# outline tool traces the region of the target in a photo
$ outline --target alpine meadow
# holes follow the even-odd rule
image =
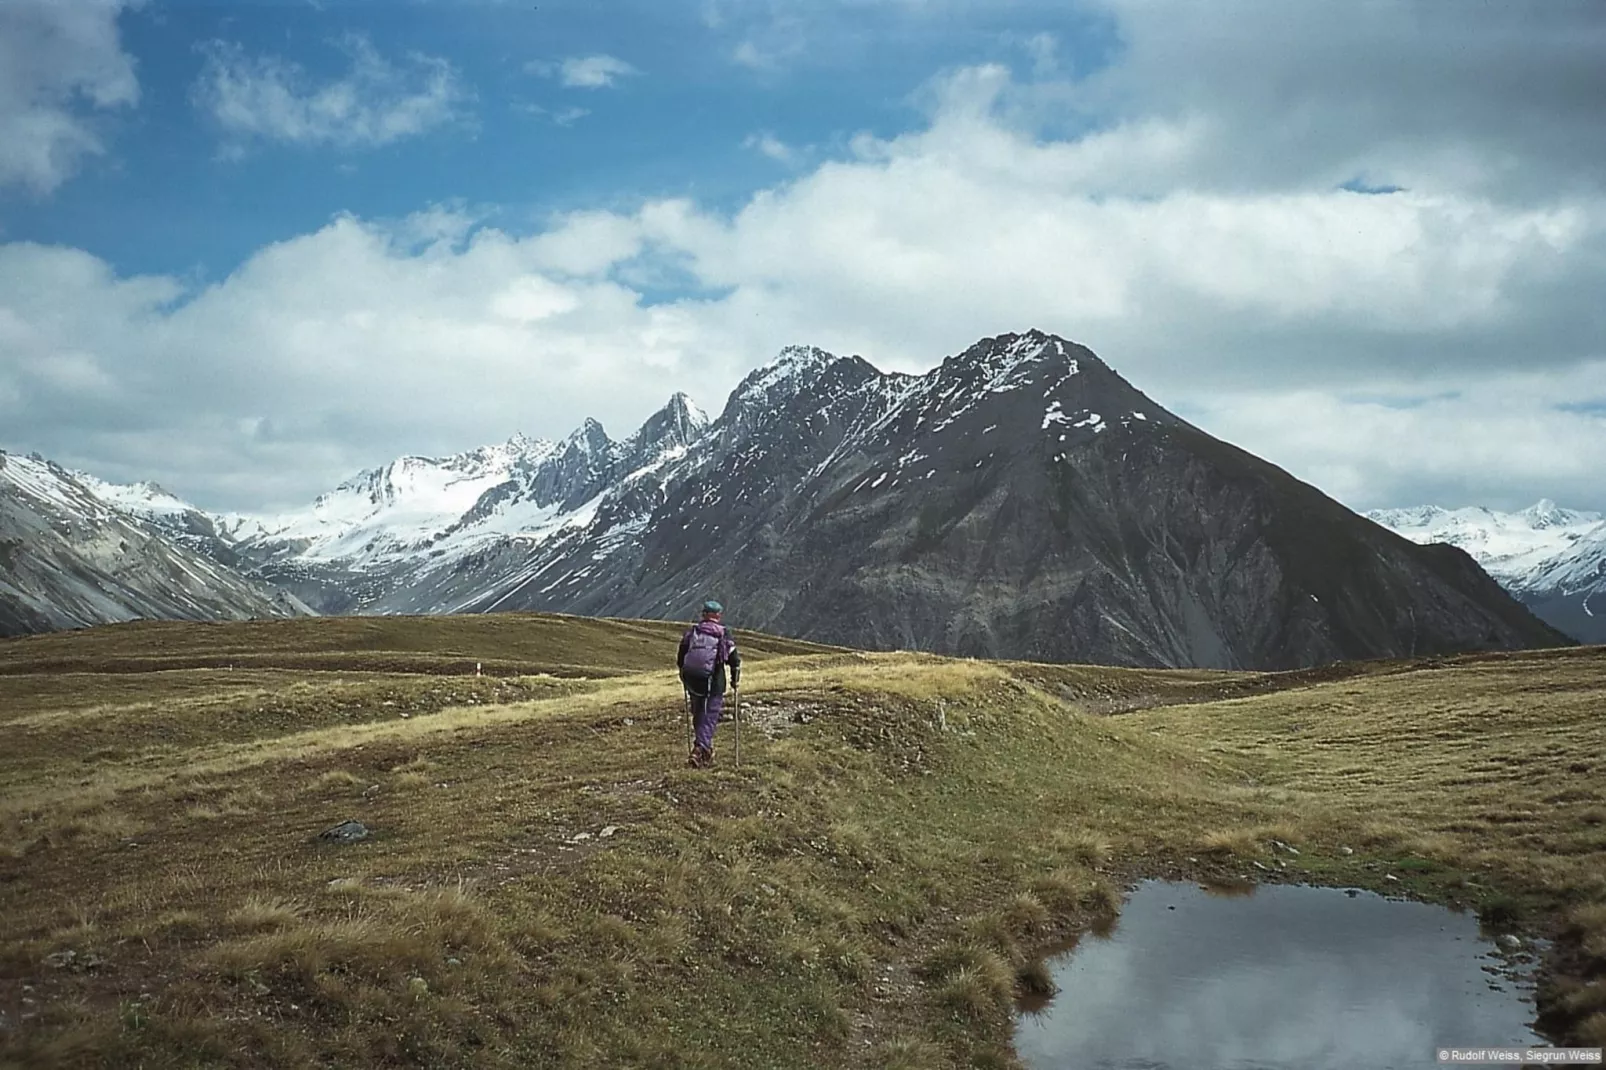
[[[1124,669],[852,652],[748,634],[743,762],[699,771],[683,767],[684,699],[662,656],[672,625],[537,615],[235,624],[136,624],[8,641],[0,651],[6,738],[3,812],[8,1016],[27,998],[36,1016],[6,1035],[6,1056],[19,1065],[1011,1066],[1012,995],[1032,981],[1036,952],[1070,933],[1111,924],[1128,881],[1148,875],[1214,882],[1307,881],[1380,889],[1476,909],[1497,930],[1543,933],[1557,940],[1539,1013],[1554,1037],[1599,1045],[1606,1034],[1606,798],[1601,787],[1603,653],[1596,649],[1349,664],[1280,674]],[[349,818],[371,832],[358,843],[320,841],[318,832]]]

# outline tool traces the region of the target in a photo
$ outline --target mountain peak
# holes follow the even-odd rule
[[[744,397],[769,393],[773,388],[786,383],[806,379],[824,370],[841,358],[815,346],[793,345],[783,348],[773,361],[754,370],[745,377],[737,387],[736,393]]]
[[[1542,498],[1534,505],[1523,511],[1520,515],[1536,527],[1546,527],[1565,522],[1567,518],[1567,511],[1560,509],[1555,501],[1547,498]]]
[[[721,419],[732,432],[747,433],[769,424],[773,416],[803,394],[825,398],[840,396],[883,374],[859,356],[842,357],[814,346],[790,346],[781,350],[775,360],[750,372],[731,393]]]
[[[601,423],[593,417],[587,417],[580,426],[566,438],[563,444],[565,452],[576,450],[587,453],[600,453],[613,444]]]
[[[686,393],[677,391],[671,397],[663,412],[669,413],[692,426],[700,429],[707,426],[711,421],[706,412]]]

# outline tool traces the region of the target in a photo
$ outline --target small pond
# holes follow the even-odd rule
[[[1437,1047],[1544,1045],[1532,1028],[1531,979],[1522,979],[1480,931],[1473,914],[1351,890],[1279,885],[1247,886],[1233,895],[1188,884],[1145,882],[1134,891],[1107,937],[1089,936],[1048,962],[1059,994],[1022,1014],[1016,1035],[1019,1056],[1034,1070],[1194,1070],[1332,1070],[1418,1068],[1434,1065]]]

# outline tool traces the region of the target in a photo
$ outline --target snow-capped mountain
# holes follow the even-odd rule
[[[1500,583],[1551,625],[1584,642],[1606,643],[1606,515],[1562,508],[1547,499],[1517,513],[1504,513],[1480,507],[1446,509],[1434,506],[1372,511],[1366,516],[1420,544],[1444,543],[1465,549]]]
[[[206,556],[293,593],[321,612],[422,613],[533,609],[608,616],[685,617],[709,594],[722,597],[739,626],[871,648],[902,647],[972,655],[1149,665],[1284,668],[1350,658],[1566,643],[1504,592],[1462,550],[1416,544],[1368,522],[1271,465],[1209,436],[1155,404],[1084,347],[1036,331],[984,339],[923,375],[883,374],[862,358],[796,346],[742,380],[713,421],[682,394],[620,441],[591,419],[559,442],[523,438],[445,458],[407,457],[353,477],[303,510],[279,516],[208,516],[152,486],[99,487],[97,502]]]
[[[154,485],[118,486],[75,474],[36,456],[20,456],[0,451],[0,636],[142,618],[208,619],[298,615],[309,611],[295,599],[245,577],[231,567],[168,537],[160,527],[142,519],[141,513],[164,517],[181,527],[194,509]]]
[[[273,556],[293,555],[306,562],[360,561],[371,565],[396,560],[426,548],[477,504],[486,492],[510,480],[517,471],[538,465],[559,449],[554,443],[520,437],[446,458],[404,456],[380,468],[363,471],[317,499],[306,510],[273,516],[234,516],[225,526],[232,541],[242,547],[272,547]]]
[[[496,463],[411,458],[354,480],[295,518],[266,518],[235,547],[264,576],[289,586],[325,612],[449,612],[541,609],[600,615],[682,617],[710,592],[720,594],[744,626],[869,647],[909,647],[970,654],[1139,664],[1286,667],[1339,658],[1565,642],[1513,602],[1462,553],[1417,546],[1382,531],[1271,466],[1205,435],[1146,398],[1085,348],[1038,332],[985,339],[924,375],[883,374],[863,359],[797,346],[744,378],[712,422],[680,395],[622,442],[589,420],[561,443],[526,443]]]

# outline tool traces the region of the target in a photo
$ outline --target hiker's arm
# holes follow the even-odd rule
[[[691,633],[687,632],[683,636],[679,644],[677,656],[677,670],[682,669],[689,645]]]
[[[727,662],[730,668],[730,679],[732,688],[739,687],[742,659],[732,640],[730,652]]]

